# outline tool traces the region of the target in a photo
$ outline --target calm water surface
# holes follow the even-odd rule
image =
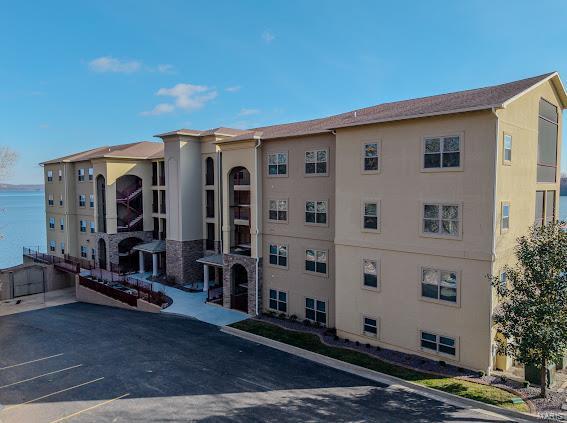
[[[16,192],[0,192],[0,268],[4,268],[16,265],[22,263],[22,246],[40,246],[44,251],[46,244],[45,211],[44,192]]]

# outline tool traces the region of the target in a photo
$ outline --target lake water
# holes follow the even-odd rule
[[[46,245],[45,212],[44,192],[0,192],[0,233],[2,237],[0,241],[0,269],[16,265],[22,263],[22,247],[39,246],[41,250],[45,251]],[[562,220],[567,220],[567,196],[561,196],[559,215]]]
[[[40,246],[43,252],[46,247],[45,209],[44,192],[16,192],[0,192],[0,268],[4,268],[20,264],[22,263],[22,247]]]

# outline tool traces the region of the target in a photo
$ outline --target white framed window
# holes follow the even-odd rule
[[[509,228],[510,222],[510,203],[508,202],[504,202],[502,203],[501,212],[501,232],[507,232]]]
[[[462,150],[462,135],[450,135],[448,136],[425,137],[423,140],[423,157],[422,168],[423,170],[446,169],[460,169],[462,165],[462,160],[461,156]]]
[[[365,231],[370,231],[375,232],[379,231],[380,225],[380,201],[362,201],[362,229]]]
[[[268,154],[268,176],[286,176],[288,172],[288,152],[279,152],[277,153],[272,153]]]
[[[91,181],[93,180],[94,174],[94,170],[91,166],[89,169],[88,167],[88,180]]]
[[[95,223],[96,222],[92,221],[90,223],[90,233],[95,233]]]
[[[88,247],[84,246],[80,246],[80,256],[84,258],[86,258],[88,255]]]
[[[51,240],[49,246],[49,248],[51,252],[55,252],[56,250],[56,242],[53,240]]]
[[[94,260],[92,261],[96,260],[96,250],[97,249],[93,248],[91,250],[91,260]]]
[[[506,163],[510,163],[512,159],[512,135],[508,134],[504,134],[503,139],[503,161]]]
[[[84,181],[85,179],[85,170],[84,168],[80,168],[79,170],[78,168],[78,180],[80,181]]]
[[[457,304],[458,298],[459,272],[429,268],[421,268],[421,294],[422,298],[435,300],[441,302]]]
[[[62,181],[62,175],[63,173],[61,169],[59,169],[58,172],[58,180],[61,181]]]
[[[328,201],[307,201],[305,204],[305,223],[314,224],[327,225]]]
[[[63,242],[61,242],[60,245],[61,254],[65,254],[65,243]]]
[[[362,331],[363,335],[370,337],[377,338],[378,336],[378,319],[371,317],[363,316],[362,321]]]
[[[279,312],[283,313],[287,313],[287,294],[286,292],[273,289],[269,289],[269,309]]]
[[[380,168],[380,150],[381,144],[378,142],[369,142],[363,144],[362,151],[362,173],[375,173],[379,172]]]
[[[86,232],[87,222],[83,220],[80,220],[80,232]]]
[[[317,299],[309,298],[305,298],[305,318],[312,321],[317,322],[323,325],[327,325],[327,313],[326,302]]]
[[[55,218],[51,217],[49,219],[49,229],[54,229],[55,227]]]
[[[280,199],[278,200],[269,200],[268,215],[268,220],[274,222],[287,222],[288,218],[288,199]]]
[[[86,205],[86,196],[84,194],[80,194],[82,195],[79,195],[79,206],[81,207],[85,207]]]
[[[48,204],[49,206],[53,206],[54,205],[54,201],[53,196],[54,195],[50,194],[48,196]]]
[[[461,204],[453,203],[423,203],[423,218],[422,233],[423,235],[453,238],[459,238],[461,235],[461,212],[462,208]]]
[[[314,150],[305,152],[305,175],[317,175],[324,176],[328,174],[328,150],[324,149],[325,150]]]
[[[52,182],[53,180],[53,172],[52,170],[48,170],[47,173],[47,180],[48,182]]]
[[[65,227],[65,223],[64,218],[60,218],[60,230],[62,230],[63,231]]]
[[[440,335],[433,333],[424,331],[420,331],[420,342],[421,348],[438,353],[452,356],[456,356],[457,348],[457,344],[456,339],[451,337]]]
[[[59,201],[59,206],[63,206],[64,203],[63,196],[61,193]]]
[[[90,194],[89,197],[89,206],[90,208],[94,208],[94,194]]]
[[[508,281],[507,273],[504,271],[503,271],[500,273],[499,282],[502,287],[506,287],[507,285],[507,279]]]
[[[275,266],[283,267],[287,268],[288,252],[288,245],[273,244],[269,244],[269,264]]]
[[[379,279],[379,265],[377,260],[373,259],[363,259],[362,264],[362,286],[365,288],[375,289],[379,289],[380,280]]]
[[[305,268],[306,271],[326,275],[327,273],[327,251],[311,249],[306,249]]]

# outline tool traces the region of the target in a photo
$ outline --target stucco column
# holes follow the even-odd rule
[[[209,286],[209,266],[206,264],[204,264],[203,267],[204,283],[203,288],[203,292],[208,292]]]
[[[139,271],[140,273],[144,273],[145,268],[144,263],[144,255],[143,251],[139,251]]]
[[[155,253],[153,253],[152,256],[152,276],[157,276],[158,274],[158,255]]]

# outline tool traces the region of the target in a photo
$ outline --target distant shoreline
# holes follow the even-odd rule
[[[23,192],[21,191],[30,192],[39,192],[44,191],[44,185],[40,184],[0,184],[0,192],[11,192],[18,191]]]

